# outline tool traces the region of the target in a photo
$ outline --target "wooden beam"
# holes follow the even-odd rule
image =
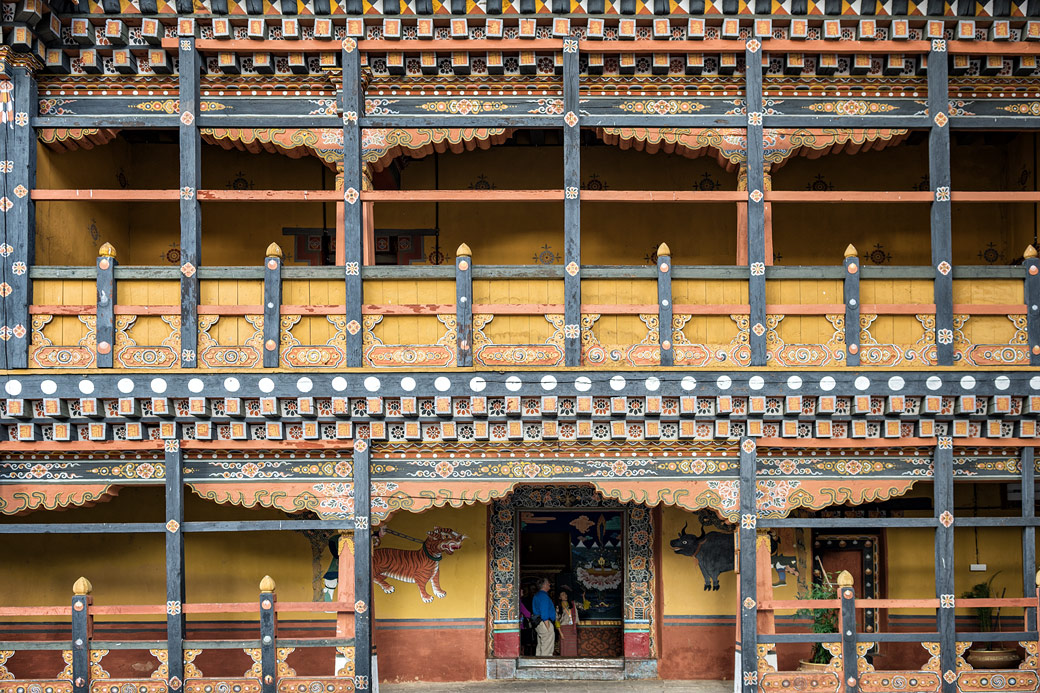
[[[361,439],[354,442],[353,467],[354,514],[355,524],[354,537],[355,549],[353,578],[354,582],[355,614],[355,688],[360,691],[371,690],[371,665],[372,643],[371,614],[372,598],[370,512],[371,499],[370,476],[370,449],[367,440]],[[341,581],[352,576],[341,575]]]
[[[457,250],[455,263],[456,271],[456,302],[455,306],[457,345],[457,367],[472,367],[473,321],[472,260],[469,247],[464,244]]]
[[[0,127],[0,161],[13,163],[15,152],[15,137],[11,127]],[[0,333],[9,336],[13,326],[13,319],[16,311],[8,309],[8,301],[0,298]],[[9,244],[8,237],[13,234],[16,226],[14,219],[5,213],[0,215],[0,247],[6,249]],[[0,199],[19,200],[13,193],[14,185],[12,175],[0,175]],[[12,263],[5,260],[0,263],[0,283],[9,285],[14,276]],[[13,75],[10,74],[14,67],[10,61],[5,61],[0,76],[0,80],[5,81],[9,84],[13,82]],[[0,349],[0,368],[8,369],[8,349],[3,345]]]
[[[181,36],[178,43],[179,57],[179,97],[180,119],[178,128],[180,153],[180,204],[181,316],[180,337],[181,343],[180,366],[193,369],[197,364],[198,334],[198,316],[197,307],[200,302],[198,269],[201,263],[201,208],[197,194],[201,180],[201,139],[196,120],[199,114],[199,89],[201,65],[199,54],[195,46],[195,36]]]
[[[8,190],[5,199],[10,204],[6,212],[6,251],[3,256],[5,281],[11,291],[2,299],[6,309],[6,324],[0,327],[4,334],[0,334],[6,345],[8,368],[26,368],[28,364],[28,350],[31,334],[28,307],[33,301],[32,283],[27,268],[35,264],[35,204],[27,193],[35,186],[37,141],[35,130],[29,122],[30,115],[37,110],[37,84],[32,72],[26,67],[14,66],[14,130],[7,134],[12,171],[6,175]]]
[[[183,644],[185,632],[184,602],[185,598],[184,571],[184,544],[181,526],[184,522],[184,501],[183,458],[180,443],[180,424],[175,424],[175,438],[164,441],[166,531],[165,535],[167,640],[168,666],[167,693],[180,693],[184,679]]]
[[[1027,254],[1034,254],[1034,257],[1025,257],[1024,301],[1027,312],[1027,342],[1031,367],[1040,366],[1040,259],[1035,254],[1037,249],[1033,248],[1031,252],[1027,250]]]
[[[581,255],[580,140],[580,85],[578,41],[572,38],[564,40],[563,65],[564,116],[563,166],[564,170],[564,263],[565,267],[564,282],[564,348],[566,365],[572,367],[581,365],[582,354],[581,341]]]
[[[758,40],[749,40],[745,49],[746,79],[745,101],[748,119],[746,145],[747,171],[747,254],[749,265],[749,342],[752,366],[765,366],[767,362],[767,323],[765,289],[765,267],[767,263],[765,255],[765,171],[762,103],[763,105],[762,54]]]
[[[1036,596],[1037,592],[1036,575],[1036,547],[1035,542],[1036,528],[1032,523],[1022,527],[1022,568],[1023,594],[1033,599],[1034,605],[1024,611],[1025,620],[1024,625],[1025,630],[1037,630],[1037,620]],[[1030,521],[1035,519],[1035,460],[1033,447],[1026,447],[1021,449],[1021,458],[1020,462],[1022,491],[1021,498],[1021,518]]]
[[[851,244],[844,260],[845,275],[843,284],[845,352],[845,366],[860,366],[860,285],[859,258]]]
[[[363,299],[362,280],[360,268],[363,263],[363,230],[362,180],[363,166],[361,155],[361,135],[358,120],[363,111],[363,91],[361,83],[360,54],[355,39],[347,38],[342,41],[342,74],[341,89],[343,113],[343,184],[341,193],[343,201],[343,236],[342,243],[345,265],[345,295],[347,328],[346,339],[346,357],[348,367],[360,367],[363,363],[362,347],[364,334],[361,307]]]
[[[932,122],[929,132],[929,180],[933,195],[930,220],[932,265],[934,272],[934,301],[936,305],[935,335],[937,365],[953,365],[954,355],[953,320],[952,229],[949,110],[948,55],[944,47],[949,42],[935,41],[929,55],[928,66],[928,107]]]
[[[281,277],[282,257],[281,249],[273,242],[267,250],[264,273],[264,302],[262,309],[264,318],[263,329],[263,367],[268,368],[277,368],[280,364],[280,350],[282,299],[282,281]]]
[[[940,646],[940,677],[944,677],[942,682],[941,693],[957,693],[956,679],[947,680],[947,672],[956,673],[956,659],[955,586],[954,541],[953,454],[953,439],[949,437],[940,437],[934,451],[933,502],[934,516],[938,523],[935,530],[934,547],[934,567],[935,593],[940,602],[940,607],[937,611],[937,627]]]
[[[97,297],[95,310],[96,318],[96,350],[97,366],[101,368],[112,368],[114,363],[115,321],[114,305],[117,301],[116,286],[114,275],[116,260],[114,252],[107,252],[112,246],[106,243],[102,248],[101,253],[96,259],[97,277],[96,281]]]
[[[674,366],[674,355],[672,347],[673,333],[673,316],[671,262],[670,250],[665,243],[658,248],[657,264],[658,278],[657,283],[658,309],[658,324],[660,351],[660,366]]]
[[[744,693],[759,693],[757,637],[758,628],[757,557],[756,444],[754,439],[745,437],[740,440],[740,475],[738,488],[739,493],[740,522],[738,531],[739,541],[739,561],[738,592],[740,665],[742,681],[737,683]]]

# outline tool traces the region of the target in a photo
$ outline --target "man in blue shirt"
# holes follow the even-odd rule
[[[531,610],[534,617],[542,619],[536,628],[537,640],[536,657],[542,657],[554,656],[555,632],[554,624],[556,617],[556,610],[549,593],[551,582],[546,578],[542,578],[538,584],[539,589],[533,597]]]

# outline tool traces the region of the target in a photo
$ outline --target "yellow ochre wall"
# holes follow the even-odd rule
[[[161,604],[165,602],[165,539],[163,533],[93,534],[4,535],[0,541],[5,554],[18,559],[0,561],[0,588],[5,606],[67,605],[75,579],[85,575],[93,585],[94,604]],[[232,533],[191,533],[185,535],[186,597],[189,602],[255,602],[260,580],[267,573],[276,580],[278,597],[284,601],[312,601],[312,553],[307,539],[298,533],[242,532]],[[40,511],[5,521],[26,522],[163,522],[164,493],[162,487],[124,487],[114,499],[86,508],[72,508],[62,511]],[[185,498],[186,519],[235,520],[285,519],[281,511],[219,506],[188,493]],[[187,615],[189,620],[256,619],[255,614]],[[159,617],[104,617],[109,620],[165,620]]]
[[[179,202],[163,202],[42,202],[37,204],[37,263],[45,265],[93,265],[101,242],[110,242],[115,246],[122,265],[178,265],[175,254],[167,254],[179,247]],[[294,264],[293,237],[283,235],[283,228],[322,228],[322,209],[326,210],[325,225],[335,228],[335,203],[309,202],[203,202],[202,207],[202,256],[204,264],[222,266],[261,265],[267,246],[273,241],[282,247],[288,264]],[[37,188],[84,188],[175,189],[179,187],[177,144],[153,143],[128,143],[119,136],[109,145],[59,154],[42,146],[38,148]],[[249,189],[335,189],[335,174],[314,156],[295,159],[276,154],[255,154],[203,145],[202,189],[229,189],[244,178]],[[93,227],[98,239],[90,237]]]
[[[852,242],[869,265],[872,251],[887,265],[930,264],[928,203],[842,204],[774,203],[771,207],[776,264],[840,264],[845,246]],[[701,204],[588,202],[582,205],[582,259],[585,264],[645,264],[661,242],[669,243],[675,264],[733,264],[736,256],[736,204]],[[441,251],[449,262],[460,242],[471,246],[476,264],[563,264],[563,202],[442,203],[437,216],[434,203],[376,203],[374,216],[376,229],[431,229],[439,222]],[[168,264],[167,252],[179,244],[178,204],[165,203],[38,203],[38,261],[42,264],[92,264],[99,244],[109,239],[116,246],[123,264]],[[562,187],[562,150],[559,146],[521,147],[505,145],[459,154],[445,154],[406,161],[400,176],[402,189],[433,189],[435,167],[442,190],[489,186],[499,189],[558,189]],[[334,203],[219,203],[203,203],[203,263],[211,265],[257,265],[268,242],[279,242],[292,263],[292,241],[281,233],[284,227],[321,228],[323,206],[326,227],[335,227]],[[928,190],[927,144],[917,132],[902,143],[880,151],[793,158],[771,174],[774,190],[806,190],[815,185],[835,190]],[[176,144],[128,143],[120,137],[108,145],[61,154],[40,147],[38,178],[40,188],[176,188],[178,166]],[[583,147],[581,181],[586,188],[671,190],[736,189],[736,174],[724,171],[710,156],[691,160],[674,154],[648,154],[601,144]],[[957,135],[951,147],[954,190],[1036,190],[1034,135],[1022,133],[1007,136]],[[993,244],[1000,265],[1013,262],[1033,239],[1038,220],[1033,204],[953,204],[953,252],[955,264],[989,264],[981,255]],[[228,151],[208,144],[203,147],[203,188],[229,188],[242,177],[255,189],[333,189],[336,176],[316,158]],[[424,255],[434,252],[434,238],[426,237]]]

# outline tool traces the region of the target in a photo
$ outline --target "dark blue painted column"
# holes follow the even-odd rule
[[[198,306],[200,298],[198,271],[201,261],[201,206],[198,199],[201,175],[201,140],[197,122],[199,114],[199,90],[201,63],[195,44],[195,21],[182,18],[177,22],[181,33],[179,40],[179,96],[180,118],[179,130],[180,164],[181,328],[181,366],[187,368],[197,367],[198,331]]]

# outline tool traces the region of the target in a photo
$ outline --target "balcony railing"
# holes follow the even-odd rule
[[[581,366],[605,368],[671,365],[696,369],[751,366],[750,333],[765,330],[769,365],[789,367],[906,367],[936,364],[936,342],[954,344],[955,364],[964,367],[1030,365],[1025,286],[1032,276],[1023,266],[961,266],[952,268],[954,330],[936,330],[932,267],[861,267],[852,247],[842,265],[750,268],[750,274],[765,272],[766,325],[750,324],[748,266],[671,266],[667,246],[661,247],[656,266],[582,266],[579,325],[565,325],[565,266],[472,266],[468,247],[460,248],[455,266],[363,266],[362,325],[348,322],[343,267],[282,267],[279,247],[272,245],[261,267],[200,267],[198,365],[214,369],[285,368],[332,369],[347,366],[347,335],[363,329],[363,366],[373,368],[447,368],[471,365],[479,369],[558,366],[565,364],[564,339],[571,332],[581,334]],[[114,250],[106,246],[95,267],[34,267],[30,368],[178,368],[182,360],[180,279],[183,267],[116,267]]]

